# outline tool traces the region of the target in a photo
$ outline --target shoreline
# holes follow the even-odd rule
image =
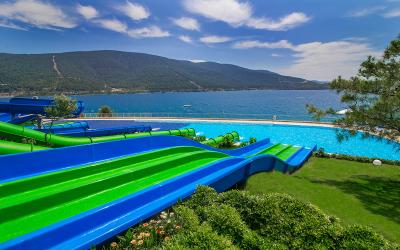
[[[244,119],[222,118],[193,118],[171,117],[167,118],[163,117],[112,117],[108,118],[102,117],[89,118],[81,117],[83,118],[68,119],[71,120],[93,120],[124,121],[157,122],[194,122],[217,123],[235,123],[258,124],[273,124],[282,125],[305,126],[310,126],[329,127],[333,128],[335,125],[329,122],[302,121],[282,120],[275,120],[253,119]]]
[[[64,94],[68,96],[77,96],[100,95],[110,95],[133,94],[142,94],[165,93],[192,93],[215,92],[224,92],[247,91],[322,91],[331,90],[330,88],[326,88],[304,89],[265,89],[262,88],[258,89],[219,89],[187,90],[181,90],[159,91],[138,91],[116,92],[110,92],[112,93],[104,92],[87,92],[83,91],[82,93],[78,93],[60,92],[55,93],[51,92],[48,94],[43,95],[43,93],[28,94],[20,93],[11,94],[7,93],[0,93],[0,98],[24,97],[41,96],[52,96],[60,94]]]

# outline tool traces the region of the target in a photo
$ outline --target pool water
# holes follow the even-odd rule
[[[362,139],[360,135],[353,137],[346,141],[338,142],[334,128],[306,126],[282,125],[247,124],[227,123],[191,123],[185,126],[194,128],[199,135],[204,135],[210,138],[233,131],[237,131],[243,140],[247,140],[251,137],[255,137],[259,140],[266,138],[270,138],[273,143],[279,142],[310,147],[317,145],[318,148],[324,148],[325,152],[351,155],[356,156],[361,156],[373,158],[379,158],[391,160],[400,160],[400,144],[389,144],[387,140],[378,140],[374,138]]]

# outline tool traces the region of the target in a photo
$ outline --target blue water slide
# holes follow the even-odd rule
[[[12,98],[7,102],[0,102],[0,112],[4,113],[8,113],[14,116],[18,114],[37,114],[46,115],[45,108],[54,104],[54,100],[41,99],[21,98]],[[73,113],[74,116],[78,116],[84,111],[84,106],[83,102],[79,101],[77,103],[77,109]]]
[[[151,126],[148,126],[141,125],[137,126],[119,127],[114,128],[96,129],[76,130],[72,130],[56,131],[54,132],[61,135],[65,135],[75,137],[89,137],[106,136],[120,134],[126,134],[144,132],[148,132],[152,130]]]
[[[28,121],[35,119],[38,116],[34,114],[24,115],[20,114],[14,115],[14,116],[8,113],[0,113],[0,121],[9,123],[14,124],[21,124]]]
[[[271,171],[277,166],[295,169],[301,166],[311,154],[314,148],[310,149],[302,148],[297,155],[285,161],[271,155],[260,154],[254,155],[253,152],[260,152],[272,145],[268,139],[263,140],[245,147],[234,150],[222,150],[213,148],[182,137],[160,136],[153,136],[124,140],[62,148],[11,155],[0,156],[0,183],[68,168],[78,167],[86,164],[170,147],[183,146],[192,146],[225,153],[231,156],[217,161],[167,180],[90,210],[40,229],[33,232],[3,243],[0,248],[25,249],[35,246],[46,249],[50,248],[63,249],[87,249],[112,237],[117,234],[173,205],[179,200],[189,197],[195,190],[198,185],[208,185],[221,192],[245,180],[252,174],[263,171]]]

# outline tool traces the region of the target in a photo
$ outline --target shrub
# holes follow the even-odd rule
[[[337,218],[328,216],[315,206],[295,199],[287,195],[279,194],[255,195],[248,192],[234,190],[219,194],[211,187],[199,186],[191,198],[172,208],[176,215],[164,212],[159,216],[165,232],[162,236],[155,231],[151,230],[154,220],[140,225],[128,230],[125,236],[119,237],[119,242],[113,242],[110,248],[117,249],[143,248],[184,249],[399,249],[398,246],[387,241],[380,235],[368,228],[359,226],[341,226]],[[139,246],[138,240],[143,240]],[[159,227],[156,221],[155,227]]]
[[[198,217],[194,211],[194,210],[184,206],[180,205],[174,207],[174,211],[178,220],[182,222],[182,227],[189,230],[194,229],[198,226],[199,226],[200,222]]]
[[[394,246],[390,246],[386,240],[380,235],[374,232],[369,228],[361,226],[349,226],[345,229],[337,243],[336,248],[345,249],[360,249],[358,250],[367,249],[382,249],[397,248]]]
[[[321,246],[331,246],[338,233],[342,228],[334,222],[335,220],[325,215],[317,208],[313,206],[294,199],[289,196],[280,194],[258,195],[253,195],[247,192],[233,190],[228,192],[222,193],[218,198],[218,203],[228,204],[237,210],[250,229],[255,230],[269,242],[276,243],[278,246],[282,244],[291,248],[321,248]]]
[[[219,206],[216,205],[210,206],[204,209],[205,217],[207,221],[216,232],[221,235],[228,236],[234,244],[239,246],[243,249],[261,249],[266,248],[265,244],[262,239],[258,234],[254,232],[249,229],[244,221],[243,222],[240,215],[233,207],[223,204]]]
[[[202,142],[206,140],[206,137],[204,136],[197,136],[193,137],[193,140],[198,142]]]
[[[234,246],[230,239],[226,237],[219,235],[213,231],[210,225],[206,223],[203,223],[194,230],[190,230],[186,232],[177,235],[162,248],[167,250],[186,249],[213,249],[217,250],[219,249],[223,250],[228,249],[239,249],[235,246]]]
[[[257,140],[255,137],[250,137],[249,142],[249,144],[252,144],[258,141]]]
[[[218,197],[218,193],[212,188],[207,186],[198,186],[195,193],[191,196],[191,198],[183,202],[183,205],[188,207],[194,209],[197,214],[199,214],[199,210],[203,209],[205,207],[210,206],[214,204]]]
[[[111,249],[124,249],[128,248],[141,249],[146,249],[155,247],[159,246],[164,242],[169,240],[172,236],[176,234],[182,230],[182,220],[181,222],[182,217],[176,217],[174,213],[163,212],[157,217],[147,222],[140,224],[137,226],[126,231],[126,233],[122,236],[117,236],[118,242],[113,242],[109,245]]]
[[[98,117],[112,117],[113,113],[111,108],[109,106],[105,105],[104,105],[102,106],[101,106],[98,112]]]
[[[336,154],[326,153],[324,149],[325,148],[319,148],[313,155],[319,158],[329,158],[343,160],[354,161],[364,163],[371,163],[376,159],[380,160],[382,163],[390,165],[400,166],[400,161],[375,158],[362,157],[358,156],[353,156],[340,154]]]

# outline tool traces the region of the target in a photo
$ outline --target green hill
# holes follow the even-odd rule
[[[140,53],[113,51],[90,51],[88,52],[72,52],[49,54],[10,54],[0,53],[0,92],[30,92],[47,93],[63,91],[94,92],[118,91],[122,92],[145,91],[195,91],[218,90],[267,89],[326,89],[328,85],[316,83],[299,78],[280,75],[276,73],[264,70],[252,70],[229,64],[222,64],[210,62],[198,63],[187,61],[170,59],[163,57]]]

